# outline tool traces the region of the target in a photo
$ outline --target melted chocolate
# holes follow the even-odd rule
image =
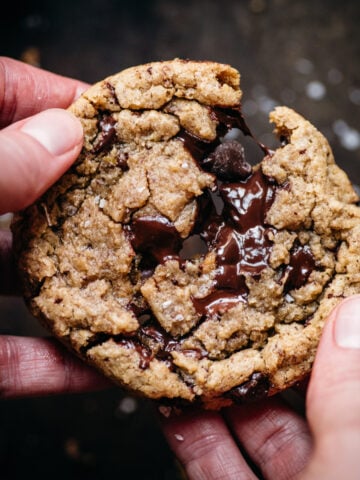
[[[135,218],[131,223],[128,230],[130,233],[129,238],[133,247],[136,252],[146,253],[159,263],[163,263],[167,260],[171,258],[179,259],[179,252],[182,247],[182,240],[174,225],[165,217],[159,216],[147,216]]]
[[[155,322],[154,318],[149,310],[149,319],[147,324],[140,327],[137,331],[132,334],[111,336],[110,334],[97,334],[86,346],[81,349],[81,353],[86,355],[87,351],[94,347],[99,345],[111,339],[120,345],[126,348],[135,350],[139,355],[139,368],[146,369],[149,367],[151,361],[155,358],[166,362],[169,369],[173,370],[175,367],[172,359],[171,352],[175,350],[181,352],[186,356],[200,360],[208,355],[206,351],[199,348],[185,349],[182,348],[182,340],[175,339],[164,330]],[[130,308],[138,315],[138,309],[131,304]]]
[[[206,141],[202,139],[183,129],[177,134],[177,138],[183,141],[185,147],[196,161],[202,166],[204,158],[208,156],[216,147],[216,146],[220,144],[220,140],[218,138],[213,141]]]
[[[199,359],[203,358],[207,356],[207,352],[198,348],[188,349],[182,349],[182,342],[175,339],[164,330],[157,326],[151,324],[143,327],[142,326],[138,333],[138,336],[144,336],[156,342],[160,347],[157,352],[156,355],[157,358],[163,358],[169,355],[169,353],[175,350],[180,351],[185,355],[190,357]]]
[[[116,341],[121,345],[127,348],[135,349],[140,356],[139,367],[144,370],[148,368],[153,357],[150,349],[140,343],[136,338],[124,338]]]
[[[179,131],[178,137],[201,167],[215,174],[217,178],[217,196],[223,203],[218,214],[212,196],[207,192],[197,199],[198,215],[192,234],[199,234],[209,250],[214,251],[216,255],[216,272],[213,291],[204,298],[193,298],[194,307],[201,316],[213,315],[226,310],[240,302],[246,301],[248,293],[246,282],[246,275],[257,279],[269,264],[272,245],[269,234],[272,230],[265,222],[266,215],[273,202],[277,186],[272,180],[264,175],[260,169],[254,172],[246,161],[243,148],[237,141],[220,144],[220,137],[233,127],[240,128],[245,135],[252,135],[239,110],[213,108],[210,113],[218,123],[217,131],[218,135],[214,141],[207,142],[184,130]],[[144,272],[153,270],[158,263],[162,263],[171,258],[181,261],[179,255],[183,243],[173,223],[166,218],[160,215],[135,218],[128,227],[130,240],[135,251],[144,254],[140,266]],[[285,269],[287,276],[285,289],[298,288],[305,283],[315,264],[309,247],[296,247],[291,254],[290,264]],[[271,153],[268,149],[261,147],[267,155]]]
[[[219,136],[234,127],[241,128],[245,135],[252,135],[238,110],[224,109],[211,109],[211,114],[218,123],[218,137],[213,141],[207,142],[184,130],[177,135],[201,167],[215,174],[219,180],[226,181],[217,188],[224,205],[219,215],[211,197],[207,192],[198,199],[198,218],[192,233],[198,233],[206,243],[208,248],[215,251],[217,268],[214,290],[205,298],[193,300],[197,312],[202,315],[208,315],[229,308],[239,301],[245,301],[248,293],[244,274],[259,276],[261,272],[268,264],[272,243],[268,237],[268,230],[264,223],[266,213],[273,201],[275,188],[268,178],[259,171],[253,173],[250,165],[246,162],[243,147],[236,141],[220,144]],[[155,266],[149,264],[149,256],[160,264],[170,258],[177,258],[182,245],[182,241],[173,224],[165,218],[160,216],[154,217],[142,217],[133,220],[129,227],[131,243],[135,251],[147,254],[140,265],[144,271]],[[225,183],[231,179],[239,182]]]
[[[290,290],[299,288],[305,284],[311,272],[315,269],[316,263],[310,248],[308,245],[304,245],[296,244],[292,250],[290,256],[290,261],[285,270],[285,274],[287,274],[287,278],[285,283],[284,290],[286,292],[290,291]]]
[[[264,176],[259,169],[250,176],[246,181],[237,183],[229,183],[223,184],[220,188],[220,194],[225,203],[224,212],[233,222],[239,231],[244,232],[249,229],[264,224],[265,217],[273,201],[275,192],[274,185],[271,184],[268,178]]]
[[[93,153],[98,153],[103,150],[109,147],[111,143],[116,135],[115,124],[116,126],[116,120],[110,115],[105,115],[99,122],[98,127],[100,128],[100,132],[92,149]]]
[[[269,379],[262,373],[258,372],[253,373],[249,380],[245,382],[239,386],[232,389],[224,395],[228,397],[236,403],[239,404],[246,403],[259,400],[263,398],[267,397],[269,391],[270,385]]]
[[[253,136],[240,110],[240,109],[223,108],[219,107],[214,107],[209,110],[211,110],[210,115],[219,123],[218,130],[218,134],[223,134],[232,128],[238,128],[246,135]]]
[[[173,370],[174,368],[171,352],[175,350],[180,351],[185,355],[192,358],[201,359],[207,356],[207,352],[198,348],[190,349],[182,349],[182,342],[175,339],[159,327],[159,326],[150,325],[141,327],[134,335],[116,337],[115,341],[119,344],[127,348],[136,350],[140,357],[139,364],[139,368],[143,369],[147,369],[154,358],[164,361],[168,364],[169,369]],[[156,347],[152,350],[151,342],[156,342]]]
[[[247,289],[245,285],[244,289],[240,289],[237,291],[226,290],[218,289],[220,290],[215,290],[204,298],[193,298],[193,304],[197,312],[202,316],[207,315],[212,316],[219,313],[222,313],[231,308],[235,306],[240,302],[245,302],[247,294]],[[240,277],[244,283],[244,277]]]
[[[234,274],[239,275],[246,272],[254,276],[260,275],[261,271],[268,266],[268,262],[272,246],[272,242],[268,238],[267,233],[267,229],[260,225],[249,229],[245,233],[241,233],[229,227],[223,228],[219,233],[217,240],[216,250],[217,256],[217,265],[220,267],[226,266],[227,268],[222,272],[229,276],[232,272],[231,267]]]
[[[269,235],[270,228],[266,227],[265,222],[266,213],[270,207],[274,198],[275,186],[258,170],[242,182],[234,183],[224,183],[219,188],[224,204],[222,215],[217,215],[214,204],[208,221],[203,227],[202,237],[216,254],[217,272],[215,278],[215,290],[203,299],[193,299],[195,309],[201,315],[214,314],[236,305],[240,301],[246,301],[248,290],[245,280],[245,274],[255,277],[259,277],[262,270],[268,266],[272,245]]]
[[[219,122],[218,134],[223,135],[232,128],[237,128],[241,130],[244,135],[252,137],[252,138],[258,145],[261,148],[265,155],[272,155],[273,151],[257,140],[252,133],[245,120],[242,114],[240,109],[226,109],[217,107],[212,109],[212,114],[215,119]]]

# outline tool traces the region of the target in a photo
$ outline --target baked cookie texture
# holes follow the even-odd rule
[[[274,152],[259,144],[265,156],[259,165],[251,167],[239,142],[227,139],[226,132],[235,127],[250,135],[240,111],[241,95],[239,73],[229,66],[216,63],[175,60],[130,68],[94,85],[69,108],[81,120],[84,130],[84,148],[73,166],[39,201],[18,215],[13,225],[14,243],[27,301],[32,313],[51,329],[53,333],[79,355],[121,385],[150,398],[199,403],[211,409],[275,394],[306,376],[311,369],[323,324],[332,308],[343,298],[360,291],[360,210],[357,197],[346,174],[336,165],[328,142],[316,128],[290,108],[278,107],[269,116],[282,143]]]

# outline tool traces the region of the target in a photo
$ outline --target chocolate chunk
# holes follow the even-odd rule
[[[111,115],[107,115],[102,118],[99,122],[98,126],[100,130],[100,134],[99,134],[93,147],[93,153],[98,153],[106,148],[110,146],[116,134],[115,125],[116,125],[116,121]]]
[[[127,164],[129,156],[128,153],[124,152],[119,152],[119,154],[117,160],[117,164],[121,170],[125,172],[126,171],[129,169],[128,162]]]
[[[183,141],[185,147],[196,161],[202,166],[203,159],[207,157],[214,149],[220,142],[220,140],[216,139],[213,141],[206,141],[201,139],[187,131],[182,129],[176,137]]]
[[[114,105],[119,105],[119,103],[115,90],[114,86],[109,82],[104,82],[106,87],[107,87],[111,95],[111,103]]]
[[[146,345],[145,357],[143,352],[138,351],[142,356],[142,364],[144,365],[145,360],[148,358],[156,358],[167,362],[170,369],[174,368],[171,352],[175,350],[180,351],[186,356],[193,358],[200,359],[207,356],[207,352],[199,348],[185,349],[181,349],[181,342],[175,339],[157,325],[150,325],[148,326],[144,326],[140,328],[134,337],[133,344]],[[157,345],[156,353],[151,351],[149,340],[155,342]],[[143,368],[148,368],[149,364],[148,364]]]
[[[231,141],[218,145],[216,148],[203,163],[203,167],[216,175],[219,179],[231,181],[244,180],[251,174],[252,170],[251,165],[245,161],[245,154],[243,146],[238,141]]]
[[[279,140],[282,147],[283,147],[289,144],[289,139],[288,137],[284,135],[280,135]]]
[[[142,327],[139,331],[139,335],[144,335],[155,341],[161,345],[164,349],[166,342],[170,340],[165,332],[161,331],[153,326],[144,326],[146,327]]]
[[[215,120],[219,123],[218,128],[218,134],[222,135],[232,128],[237,128],[241,130],[245,135],[253,136],[241,113],[240,109],[235,109],[215,107],[211,109],[211,114]]]
[[[148,254],[159,263],[163,263],[170,258],[179,258],[179,252],[182,247],[182,240],[174,225],[166,217],[160,216],[147,216],[136,218],[132,221],[128,228],[130,241],[135,251]]]
[[[311,250],[308,245],[304,245],[296,244],[292,249],[290,257],[290,261],[285,270],[285,274],[287,274],[287,278],[285,283],[284,290],[286,292],[290,291],[290,290],[299,288],[305,284],[312,271],[315,269],[316,264]]]
[[[234,388],[224,395],[229,398],[238,404],[246,403],[256,401],[266,397],[268,395],[270,384],[268,377],[262,373],[256,372],[251,375],[250,379],[239,386]]]
[[[190,153],[199,163],[203,168],[207,169],[207,161],[205,159],[213,152],[216,147],[220,145],[220,137],[224,136],[230,129],[237,128],[241,130],[244,135],[251,136],[266,155],[271,155],[272,151],[254,138],[239,109],[210,108],[209,106],[210,114],[218,124],[217,129],[217,138],[212,141],[206,141],[183,129],[182,128],[177,137],[184,142],[184,145]],[[237,177],[232,180],[236,180],[243,177]]]
[[[148,368],[153,357],[152,353],[149,348],[148,348],[140,343],[135,339],[130,338],[128,339],[123,339],[116,341],[121,345],[127,347],[125,348],[135,349],[139,355],[140,356],[139,367],[143,370],[147,369]]]
[[[108,334],[104,333],[98,333],[96,334],[95,334],[88,340],[86,344],[82,346],[80,350],[82,354],[86,355],[85,354],[94,347],[95,347],[104,343],[110,339],[112,337]]]

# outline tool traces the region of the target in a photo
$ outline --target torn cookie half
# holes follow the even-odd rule
[[[42,198],[17,216],[13,226],[14,242],[26,300],[32,313],[77,354],[119,384],[135,392],[156,399],[200,404],[213,409],[271,395],[294,384],[310,372],[324,322],[332,309],[342,298],[360,292],[360,211],[358,199],[345,173],[336,165],[328,142],[313,125],[289,108],[277,107],[269,116],[282,143],[273,151],[253,139],[264,159],[255,166],[241,142],[241,135],[252,136],[241,113],[240,75],[233,67],[216,63],[177,60],[133,67],[95,84],[69,108],[80,119],[84,129],[84,146],[76,162]],[[234,128],[239,142],[226,134]]]

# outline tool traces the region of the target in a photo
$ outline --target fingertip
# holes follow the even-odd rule
[[[326,478],[330,478],[328,473],[332,472],[331,478],[342,478],[344,464],[349,471],[356,472],[355,476],[350,476],[345,478],[356,478],[359,470],[358,451],[360,443],[360,295],[348,298],[338,305],[330,315],[326,322],[316,356],[308,391],[307,400],[307,417],[314,436],[315,450],[306,478]]]
[[[307,395],[307,415],[314,432],[320,436],[331,433],[337,434],[345,426],[360,425],[360,308],[360,296],[358,295],[346,299],[333,310],[325,324],[322,336],[319,345],[314,364]],[[341,411],[341,415],[337,414]]]
[[[59,157],[77,147],[80,147],[82,143],[83,133],[82,127],[80,121],[70,112],[66,110],[56,108],[47,110],[32,117],[23,123],[20,128],[20,131],[30,136],[55,157]]]
[[[76,88],[74,96],[73,101],[77,100],[85,91],[89,89],[90,85],[82,82],[79,82],[77,87]]]
[[[333,330],[335,343],[339,347],[349,349],[360,349],[360,295],[355,295],[357,296],[350,297],[343,301],[335,311],[334,326]]]
[[[60,109],[49,109],[3,129],[0,133],[0,165],[1,169],[0,184],[0,190],[2,194],[0,200],[0,214],[23,209],[32,203],[46,191],[73,163],[81,151],[83,140],[83,132],[81,122],[70,112]]]
[[[334,355],[346,355],[345,349],[356,350],[360,350],[360,295],[353,295],[342,300],[332,311],[325,322],[316,355],[315,366],[319,363],[334,358]]]

